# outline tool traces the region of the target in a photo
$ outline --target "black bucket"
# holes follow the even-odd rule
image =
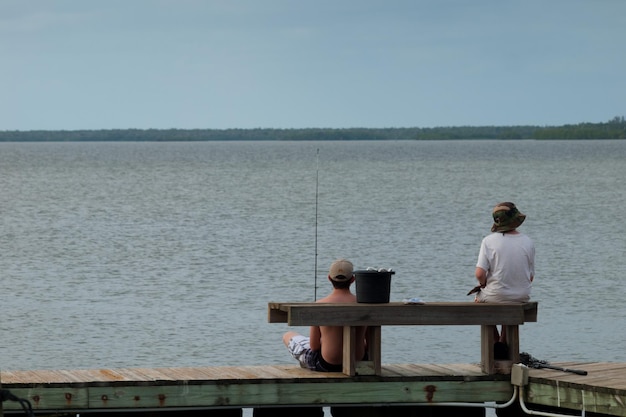
[[[395,273],[394,271],[384,272],[362,270],[358,271],[355,271],[356,283],[356,295],[358,303],[388,303],[390,298],[390,293],[391,275]]]

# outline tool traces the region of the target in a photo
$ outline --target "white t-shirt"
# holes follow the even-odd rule
[[[535,273],[535,250],[533,241],[527,236],[521,233],[516,234],[496,232],[485,237],[482,241],[476,266],[487,271],[487,284],[477,296],[479,301],[490,302],[505,302],[509,301],[524,302],[529,301],[532,284],[531,279]]]

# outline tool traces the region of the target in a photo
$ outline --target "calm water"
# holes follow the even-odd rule
[[[0,369],[27,369],[271,364],[292,362],[280,341],[285,325],[267,323],[267,301],[309,301],[327,294],[326,267],[335,257],[348,257],[359,267],[394,267],[391,300],[415,296],[431,301],[471,301],[465,294],[474,284],[473,272],[480,242],[490,229],[490,208],[500,200],[513,200],[528,217],[521,229],[535,240],[537,251],[536,279],[532,297],[540,302],[539,321],[521,327],[521,349],[548,361],[626,361],[626,304],[623,299],[626,270],[626,186],[626,141],[520,141],[449,141],[441,142],[53,143],[0,143],[0,209],[2,225],[0,236]],[[389,327],[383,329],[383,362],[479,362],[479,328],[454,327]]]

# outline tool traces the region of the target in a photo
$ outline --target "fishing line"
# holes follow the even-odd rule
[[[315,248],[314,271],[314,302],[317,298],[317,272],[318,250],[318,209],[319,171],[319,148],[317,149],[316,166],[316,180],[315,203]]]

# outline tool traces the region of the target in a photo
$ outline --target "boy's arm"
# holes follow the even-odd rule
[[[321,350],[321,332],[319,326],[311,326],[310,329],[310,346],[312,350]]]
[[[316,350],[321,350],[322,348],[322,333],[320,330],[319,326],[311,326],[311,328],[309,331],[309,344],[311,345],[311,349]]]

